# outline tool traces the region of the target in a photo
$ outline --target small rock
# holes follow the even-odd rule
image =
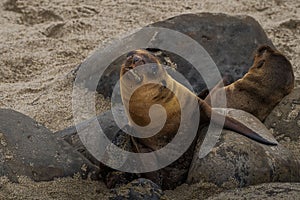
[[[55,38],[62,37],[63,33],[61,33],[61,29],[63,28],[66,23],[64,22],[60,22],[58,23],[54,23],[47,27],[45,31],[42,33],[47,37],[51,37]]]
[[[4,9],[4,10],[18,12],[16,13],[20,13],[22,12],[22,8],[21,10],[19,3],[20,4],[17,0],[9,0],[5,1],[3,5]]]
[[[292,29],[298,29],[299,31],[298,27],[300,26],[300,20],[296,19],[290,19],[286,21],[281,23],[280,26],[286,28],[294,30]]]
[[[113,196],[109,199],[114,200],[124,200],[128,199],[129,200],[133,199],[138,200],[165,200],[169,199],[162,191],[160,187],[148,179],[141,178],[136,180],[135,180],[126,185],[119,188],[113,189],[112,192]]]

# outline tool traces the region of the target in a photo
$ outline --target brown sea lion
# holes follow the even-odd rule
[[[165,108],[167,116],[166,122],[161,130],[154,136],[146,138],[136,138],[134,140],[152,150],[157,150],[169,143],[177,132],[177,130],[180,124],[181,111],[178,99],[184,100],[183,101],[182,107],[188,106],[192,101],[196,100],[198,104],[197,103],[196,107],[191,109],[191,117],[193,114],[193,110],[200,109],[200,124],[206,123],[211,119],[212,111],[211,107],[203,100],[198,97],[193,93],[181,84],[173,79],[166,71],[158,59],[149,52],[145,50],[137,50],[129,53],[126,60],[122,66],[120,74],[120,86],[122,99],[129,117],[129,123],[133,123],[141,126],[145,126],[150,123],[149,110],[153,104],[160,104]],[[226,128],[237,132],[259,142],[266,144],[275,145],[275,143],[267,140],[233,118],[226,116],[224,126]],[[146,73],[140,74],[136,72],[135,68],[150,63],[154,63]],[[224,117],[221,114],[215,113],[215,117],[213,122],[218,124],[222,123],[220,119]],[[130,96],[132,88],[137,86],[141,86]],[[148,82],[154,79],[162,84],[150,83]],[[128,76],[123,76],[128,72]],[[175,91],[176,95],[172,92]]]
[[[283,97],[290,93],[294,87],[294,76],[292,66],[288,59],[278,51],[268,46],[262,46],[258,48],[254,57],[254,63],[246,74],[242,78],[231,84],[224,87],[227,101],[227,107],[243,110],[252,114],[262,121],[266,118],[275,106],[277,104],[283,99]],[[212,100],[214,107],[222,107],[221,102],[219,102],[220,86],[216,86],[210,93],[204,101],[210,105]]]
[[[179,134],[178,129],[182,113],[181,112],[179,102],[183,103],[183,107],[190,107],[188,121],[193,122],[193,114],[195,110],[200,111],[200,125],[210,121],[212,111],[211,107],[186,88],[169,76],[158,59],[149,52],[145,50],[138,50],[129,53],[126,60],[123,64],[121,69],[120,78],[121,93],[123,102],[126,108],[127,115],[131,115],[129,119],[139,126],[145,126],[150,123],[149,108],[154,104],[161,104],[165,109],[167,118],[161,130],[154,136],[146,138],[138,138],[125,134],[130,141],[131,151],[138,152],[149,152],[157,150],[163,147],[173,139],[174,135]],[[142,174],[130,174],[108,170],[108,173],[104,174],[106,185],[111,188],[121,184],[128,183],[136,177],[143,177],[151,180],[161,186],[164,190],[169,189],[173,189],[185,182],[194,153],[194,148],[198,137],[195,137],[189,147],[181,157],[171,164],[159,170]],[[263,143],[275,145],[276,144],[261,137],[257,134],[237,121],[229,117],[226,117],[225,126],[230,129],[235,130],[244,135]],[[155,64],[146,69],[146,74],[140,74],[136,67],[150,63]],[[155,164],[155,160],[159,162],[154,156],[153,159],[144,165],[151,165]],[[130,94],[134,87],[138,88],[135,90],[130,98]],[[152,116],[151,119],[156,118],[161,118],[161,116]],[[190,106],[194,100],[196,105]],[[215,122],[218,123],[218,118],[214,118]],[[156,80],[156,84],[151,82],[151,80]],[[126,144],[129,142],[126,138]]]

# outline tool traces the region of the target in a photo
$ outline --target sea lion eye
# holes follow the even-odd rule
[[[257,65],[257,68],[261,68],[265,62],[265,60],[260,60]]]
[[[269,52],[270,53],[275,51],[269,46],[265,45],[266,46],[260,46],[262,47],[258,48],[257,53],[258,56],[261,56],[265,53]]]
[[[133,57],[133,62],[134,64],[140,61],[140,58],[136,56]]]

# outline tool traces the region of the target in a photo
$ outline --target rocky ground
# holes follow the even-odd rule
[[[275,46],[287,56],[293,65],[296,78],[296,86],[300,85],[300,28],[300,4],[299,0],[283,1],[279,0],[269,1],[220,1],[216,0],[192,1],[120,1],[106,0],[102,1],[80,0],[28,1],[8,0],[0,0],[0,107],[13,109],[23,113],[33,118],[53,131],[59,131],[73,124],[71,97],[74,71],[80,62],[84,60],[96,48],[118,36],[123,35],[139,27],[180,14],[190,12],[221,12],[231,14],[246,14],[252,16],[260,23]],[[85,199],[101,199],[107,197],[109,192],[102,183],[74,178],[59,179],[54,181],[35,183],[21,176],[19,184],[12,183],[2,177],[0,181],[0,197],[14,199]],[[287,183],[279,186],[266,184],[265,185],[216,194],[224,190],[213,185],[197,184],[191,186],[183,185],[173,191],[167,191],[166,194],[172,199],[197,199],[215,195],[212,199],[228,199],[233,196],[237,198],[250,198],[257,194],[257,197],[282,198],[285,194],[295,198],[299,195],[300,185]],[[99,112],[109,109],[109,101],[99,95],[97,105]]]

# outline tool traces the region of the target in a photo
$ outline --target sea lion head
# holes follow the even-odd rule
[[[288,59],[281,53],[277,50],[270,47],[271,46],[263,45],[257,49],[256,54],[255,52],[254,62],[251,68],[249,69],[248,76],[245,76],[246,83],[251,85],[252,88],[259,88],[258,90],[263,103],[266,102],[270,105],[276,105],[283,97],[291,92],[294,87],[294,75],[292,66]],[[262,114],[260,118],[262,119],[266,118],[267,110],[266,113]]]
[[[292,68],[291,64],[288,60],[283,54],[267,45],[262,45],[264,46],[260,46],[256,51],[254,59],[254,63],[253,67],[256,68],[264,68],[266,71],[269,67],[271,71],[277,71],[281,69]]]
[[[149,114],[151,107],[156,104],[160,105],[164,107],[167,105],[173,108],[167,111],[167,115],[174,110],[180,112],[180,108],[178,100],[172,90],[175,81],[170,77],[158,58],[148,51],[146,50],[140,49],[128,53],[126,58],[121,68],[120,77],[120,87],[122,100],[128,116],[131,116],[132,121],[139,126],[146,126],[151,122]],[[158,117],[161,113],[157,112]]]
[[[159,59],[153,55],[153,54],[148,51],[143,49],[139,49],[139,50],[132,51],[128,53],[126,59],[121,68],[121,72],[120,73],[121,79],[125,78],[127,82],[133,84],[140,85],[147,82],[148,81],[154,80],[159,81],[164,85],[166,84],[167,74]]]
[[[271,88],[274,87],[283,88],[281,89],[287,92],[290,92],[294,85],[294,76],[292,66],[288,59],[281,53],[277,50],[270,47],[271,46],[263,45],[257,49],[254,59],[254,63],[249,71],[261,76],[260,80],[265,82],[265,85],[269,85]]]

